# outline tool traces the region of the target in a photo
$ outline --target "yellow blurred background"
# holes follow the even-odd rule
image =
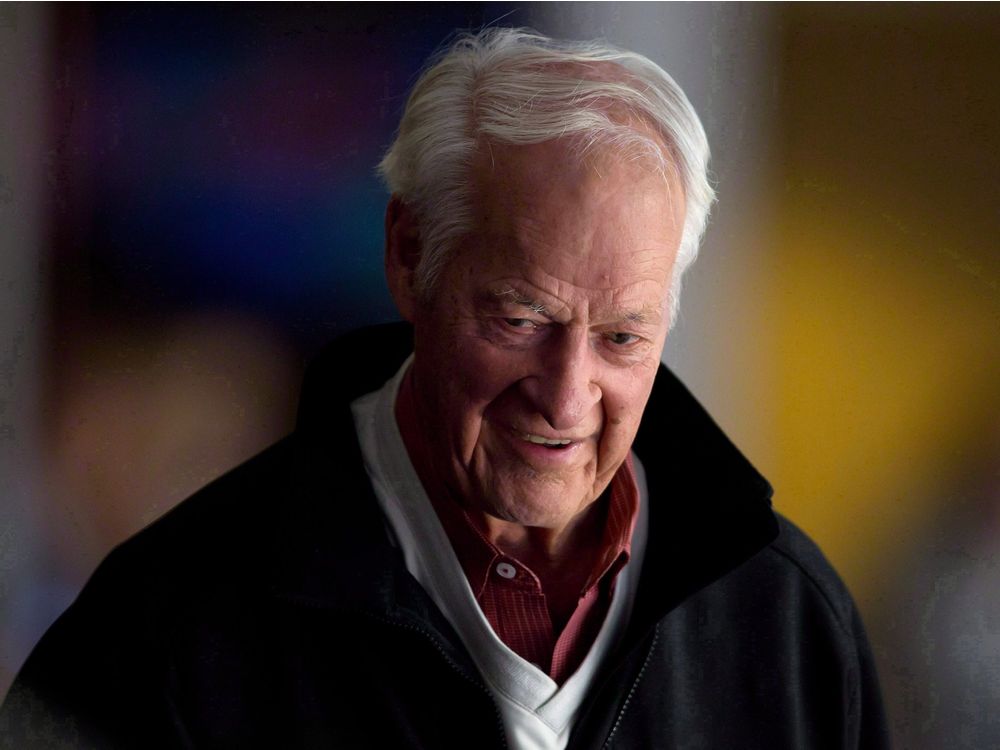
[[[868,573],[889,566],[899,547],[928,524],[947,490],[980,460],[977,450],[998,450],[1000,382],[1000,61],[1000,14],[959,5],[878,7],[790,7],[782,51],[783,98],[779,148],[783,184],[767,316],[777,334],[775,387],[779,400],[773,481],[782,488],[780,504],[825,546],[862,600],[875,595],[880,580]]]

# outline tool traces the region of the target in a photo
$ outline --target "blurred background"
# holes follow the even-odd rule
[[[1000,747],[1000,88],[1000,6],[985,4],[602,4],[58,5],[0,4],[0,694],[4,693],[26,654],[111,548],[210,480],[290,430],[303,366],[325,341],[346,330],[395,317],[381,274],[383,190],[373,173],[422,61],[454,30],[498,22],[576,38],[602,37],[656,59],[684,86],[709,132],[719,199],[700,259],[688,274],[681,316],[664,356],[776,488],[775,505],[817,539],[854,593],[871,632],[897,745],[916,749]]]

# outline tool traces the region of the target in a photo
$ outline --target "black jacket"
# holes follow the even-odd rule
[[[307,373],[297,429],[292,435],[210,485],[108,555],[76,601],[45,635],[20,673],[0,713],[0,747],[182,747],[497,748],[505,746],[500,715],[456,634],[388,543],[384,523],[364,470],[348,404],[391,378],[411,346],[409,329],[396,325],[352,334],[336,342]],[[610,669],[596,680],[570,741],[570,748],[879,748],[887,745],[874,666],[854,604],[833,570],[806,536],[770,511],[770,488],[670,373],[661,368],[634,447],[646,470],[650,497],[648,546],[632,621]]]

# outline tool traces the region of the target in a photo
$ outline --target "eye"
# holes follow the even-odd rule
[[[616,346],[627,346],[635,343],[639,340],[639,336],[624,332],[611,332],[606,335],[606,337],[609,341]]]
[[[511,328],[525,330],[530,330],[537,328],[537,324],[532,320],[523,318],[504,318],[503,320],[506,325]]]

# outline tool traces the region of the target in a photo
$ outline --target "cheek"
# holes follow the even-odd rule
[[[604,401],[606,423],[605,446],[608,451],[625,453],[633,441],[643,414],[651,386],[644,379],[640,381],[630,380],[627,387],[610,394],[606,390]]]
[[[602,442],[605,450],[613,457],[626,452],[634,437],[638,425],[638,421],[632,411],[626,408],[621,408],[614,413],[608,412],[608,420]]]
[[[527,371],[517,352],[501,349],[478,338],[469,338],[456,354],[456,366],[461,372],[465,391],[480,401],[492,401],[517,384]]]
[[[516,366],[507,353],[485,345],[475,340],[469,340],[455,352],[454,357],[443,364],[445,370],[438,390],[443,408],[451,414],[451,421],[458,427],[462,444],[478,441],[484,417],[503,415],[515,401],[517,379]]]

